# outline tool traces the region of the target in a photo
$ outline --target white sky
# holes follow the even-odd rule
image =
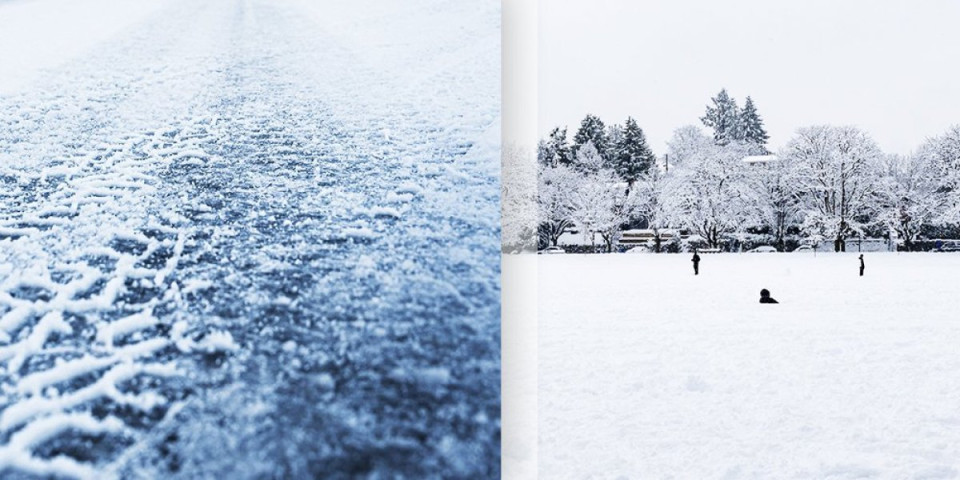
[[[666,152],[666,142],[676,128],[692,123],[705,129],[699,121],[711,97],[725,87],[742,107],[747,95],[752,97],[771,137],[768,146],[774,151],[787,142],[798,127],[816,124],[854,125],[865,129],[887,153],[908,153],[926,138],[943,133],[949,126],[960,122],[960,0],[833,0],[794,1],[738,0],[639,1],[629,0],[540,0],[539,130],[542,137],[554,126],[567,125],[571,139],[586,112],[597,114],[606,123],[622,123],[628,115],[636,118],[658,156]]]

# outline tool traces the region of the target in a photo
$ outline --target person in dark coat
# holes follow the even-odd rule
[[[865,267],[863,256],[864,255],[860,254],[859,257],[860,262],[859,273],[860,276],[863,276]]]
[[[763,304],[765,303],[770,304],[776,304],[780,302],[778,302],[770,296],[770,292],[766,289],[762,289],[760,293],[760,303]]]
[[[699,268],[700,256],[698,255],[696,250],[694,250],[694,253],[692,259],[695,275],[698,275],[699,271]]]

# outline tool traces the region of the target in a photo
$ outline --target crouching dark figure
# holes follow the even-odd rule
[[[770,292],[766,289],[762,289],[760,293],[760,303],[763,304],[765,303],[770,304],[776,304],[780,302],[778,302],[770,296]]]

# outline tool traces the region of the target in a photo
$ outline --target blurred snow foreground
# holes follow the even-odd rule
[[[0,3],[0,207],[0,478],[493,478],[499,476],[499,2],[442,1],[314,3],[296,0],[11,1]]]

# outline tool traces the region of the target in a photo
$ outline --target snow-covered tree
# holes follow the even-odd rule
[[[681,166],[686,160],[703,151],[710,149],[714,142],[699,128],[693,125],[689,125],[676,129],[671,138],[667,143],[668,147],[668,154],[666,170],[670,171],[677,167]]]
[[[614,161],[616,156],[618,146],[623,141],[624,127],[618,124],[611,124],[606,126],[606,132],[607,150],[601,154],[608,163],[607,168],[613,168]]]
[[[598,230],[605,243],[606,252],[612,252],[614,244],[621,238],[623,225],[636,215],[637,210],[638,198],[635,192],[623,188],[619,183],[611,185],[611,191],[613,199],[611,206],[611,215],[608,222],[604,225],[598,227]]]
[[[877,166],[879,180],[875,186],[875,194],[878,201],[879,219],[898,235],[908,251],[920,232],[922,226],[941,220],[947,205],[947,193],[943,188],[937,165],[932,157],[923,155],[888,155],[883,157]]]
[[[746,167],[742,160],[750,151],[748,146],[736,142],[725,145],[710,145],[692,153],[677,169],[671,169],[669,181],[665,186],[666,193],[663,198],[663,207],[667,221],[674,226],[686,227],[704,238],[711,247],[719,247],[724,237],[742,230],[753,220],[749,202],[749,194],[745,179]]]
[[[583,236],[585,241],[589,241],[591,245],[595,250],[595,232],[609,221],[610,212],[612,208],[612,198],[606,186],[599,182],[590,180],[587,175],[582,175],[581,181],[579,181],[576,188],[567,192],[566,203],[571,220]]]
[[[597,172],[604,167],[604,160],[598,150],[594,145],[592,141],[589,141],[577,149],[574,164],[575,168],[586,174],[592,174]]]
[[[945,180],[952,184],[951,187],[957,187],[960,183],[960,125],[955,125],[942,135],[929,139],[923,143],[919,150],[918,154],[927,158],[935,163]]]
[[[666,222],[667,218],[664,209],[663,199],[665,194],[664,187],[667,182],[667,175],[658,168],[654,167],[643,173],[634,185],[631,193],[635,196],[635,214],[642,218],[654,235],[654,251],[658,253],[661,251],[663,230],[668,226]]]
[[[606,127],[599,117],[588,113],[582,121],[578,130],[574,137],[574,149],[577,151],[588,143],[592,143],[598,152],[602,155],[606,152],[608,143]]]
[[[739,115],[738,120],[739,125],[736,137],[745,142],[756,145],[760,153],[766,154],[770,152],[765,148],[769,137],[763,126],[763,122],[756,109],[751,97],[747,96],[745,105]]]
[[[714,141],[721,146],[733,141],[743,137],[738,132],[740,126],[739,113],[739,109],[734,98],[730,97],[726,90],[722,89],[717,95],[711,99],[712,105],[706,106],[706,113],[701,119],[704,125],[713,129],[714,133]]]
[[[942,220],[947,223],[955,223],[960,222],[960,125],[955,125],[942,135],[929,139],[920,147],[918,154],[934,164],[940,173],[942,189],[947,193],[946,198],[948,202]]]
[[[865,133],[854,127],[813,126],[800,129],[797,134],[785,147],[781,157],[795,164],[796,170],[795,181],[803,203],[804,219],[802,227],[809,236],[817,235],[834,239],[835,251],[845,251],[845,240],[854,233],[862,231],[863,219],[869,215],[873,206],[871,192],[876,183],[875,169],[871,168],[878,160],[881,153],[875,142]]]
[[[757,220],[761,226],[767,227],[774,238],[775,245],[782,252],[785,247],[785,238],[788,228],[795,223],[801,208],[795,181],[793,165],[790,158],[777,158],[764,163],[752,166],[747,169],[746,180],[749,188],[750,204],[756,215]]]
[[[502,155],[501,198],[501,236],[502,248],[505,253],[536,250],[538,225],[537,184],[537,170],[530,149],[524,149],[515,145],[504,145]]]
[[[571,168],[563,165],[548,167],[541,166],[539,170],[537,196],[537,207],[539,223],[539,232],[545,243],[556,247],[559,238],[567,228],[572,225],[569,207],[568,196],[570,192],[578,188],[583,177]]]
[[[648,144],[643,131],[632,117],[628,117],[623,127],[619,130],[619,134],[615,139],[611,134],[612,152],[608,163],[617,175],[632,186],[642,174],[649,170],[654,164],[656,159]]]
[[[547,138],[540,140],[538,147],[538,162],[545,166],[570,165],[574,159],[572,149],[567,140],[567,129],[556,127],[550,133]]]
[[[628,194],[622,183],[610,169],[601,169],[597,173],[584,175],[578,183],[577,187],[568,192],[567,205],[571,220],[595,249],[594,233],[600,233],[605,243],[605,251],[611,251],[613,243],[618,239],[621,225],[627,221],[634,213],[634,197]]]

